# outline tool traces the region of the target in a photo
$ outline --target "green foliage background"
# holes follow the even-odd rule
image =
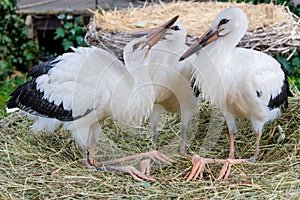
[[[37,41],[32,40],[29,36],[28,29],[25,24],[25,21],[16,13],[17,7],[16,9],[17,1],[15,0],[1,0],[0,3],[0,82],[6,79],[8,75],[12,74],[14,69],[26,72],[30,66],[37,63],[38,55],[38,46]]]
[[[81,17],[75,17],[74,22],[73,20],[74,16],[71,14],[60,14],[59,16],[58,14],[58,19],[62,20],[64,23],[63,27],[57,28],[55,34],[54,38],[55,40],[60,39],[62,39],[62,45],[65,51],[67,51],[71,48],[69,47],[85,46],[86,44],[84,40],[85,31],[83,27],[84,25]]]
[[[28,27],[25,24],[25,20],[23,19],[16,13],[17,9],[17,0],[1,0],[0,3],[0,116],[4,116],[4,108],[7,101],[11,92],[19,85],[25,80],[24,75],[21,77],[17,76],[16,75],[14,79],[9,77],[14,73],[16,69],[22,72],[27,72],[30,66],[37,64],[38,60],[38,43],[34,40],[29,37]]]

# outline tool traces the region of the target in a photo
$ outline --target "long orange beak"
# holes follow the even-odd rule
[[[145,30],[140,31],[133,33],[132,34],[133,37],[141,37],[143,36],[152,34],[160,30],[162,31],[162,30],[170,28],[177,20],[179,17],[179,15],[176,16],[167,21],[161,25],[160,26]]]
[[[217,31],[209,30],[200,37],[196,42],[192,44],[188,50],[179,58],[179,61],[181,61],[187,58],[198,51],[212,42],[218,39],[219,38],[218,33]]]
[[[132,34],[135,37],[140,37],[146,35],[147,35],[145,41],[143,41],[144,45],[141,47],[143,48],[148,45],[148,49],[145,55],[146,58],[147,56],[147,55],[152,46],[156,44],[163,36],[166,32],[176,21],[179,17],[179,15],[178,15],[174,17],[161,25],[157,27],[143,31],[142,31]]]

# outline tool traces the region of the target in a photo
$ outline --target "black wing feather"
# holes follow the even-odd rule
[[[27,78],[31,77],[34,78],[38,77],[44,74],[47,74],[49,70],[55,66],[55,64],[56,64],[60,61],[62,60],[55,58],[53,58],[49,60],[39,64],[36,66],[27,74]]]
[[[200,93],[200,89],[198,87],[195,83],[196,79],[194,78],[191,82],[191,86],[195,97],[199,97]]]
[[[13,108],[17,107],[29,113],[45,117],[55,118],[62,121],[72,121],[76,119],[78,119],[78,117],[74,118],[72,115],[72,110],[68,110],[64,109],[62,102],[59,106],[55,104],[53,103],[55,102],[49,102],[47,99],[43,98],[44,94],[45,93],[38,90],[37,91],[36,82],[36,78],[33,78],[33,79],[25,83],[17,88],[11,95],[11,97],[8,102],[7,105],[8,108]]]
[[[285,73],[283,69],[283,71],[285,76],[283,82],[283,84],[281,88],[281,91],[277,96],[273,97],[271,96],[269,101],[268,106],[270,109],[273,109],[281,107],[287,108],[288,106],[288,99],[289,95],[291,98],[293,95],[290,90],[289,88],[289,84],[288,82],[286,73]]]
[[[7,104],[7,108],[18,108],[32,114],[45,117],[54,118],[63,121],[73,121],[82,117],[90,113],[93,110],[87,110],[84,114],[79,116],[73,117],[72,110],[67,110],[63,107],[63,103],[57,105],[52,102],[48,101],[48,99],[44,98],[44,92],[37,89],[36,79],[40,76],[48,73],[51,68],[55,67],[56,64],[62,60],[57,57],[51,59],[36,66],[27,74],[27,78],[31,77],[32,79],[20,86],[14,91],[10,94],[11,98],[9,100]]]

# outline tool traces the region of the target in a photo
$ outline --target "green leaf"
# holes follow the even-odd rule
[[[12,4],[10,0],[4,0],[4,4],[11,6],[12,6]]]
[[[33,54],[28,52],[24,54],[27,60],[31,60],[36,56]]]
[[[72,35],[76,35],[76,30],[74,29],[72,29],[68,32],[71,33]]]
[[[66,22],[64,26],[65,29],[70,29],[74,27],[73,23],[71,22]]]
[[[300,67],[300,58],[298,57],[292,59],[292,64],[293,66],[297,66]]]
[[[1,41],[4,43],[7,43],[8,44],[12,42],[12,41],[8,35],[4,35],[1,37]]]
[[[83,27],[79,26],[75,26],[74,28],[77,34],[83,34],[84,32],[84,31]]]
[[[76,41],[76,35],[72,34],[70,34],[70,35],[67,39],[71,41]]]
[[[0,68],[3,69],[4,69],[9,67],[9,63],[6,61],[0,60]]]
[[[65,39],[64,38],[62,44],[65,51],[69,50],[70,47],[75,45],[73,43],[73,42],[69,40]]]
[[[57,40],[59,38],[64,38],[65,36],[65,30],[62,28],[58,28],[57,30],[56,28],[54,40]]]
[[[77,36],[76,39],[77,44],[81,46],[83,43],[84,45],[84,38],[81,36]]]
[[[75,24],[76,22],[77,26],[82,26],[83,24],[82,18],[80,17],[76,17],[75,20]]]

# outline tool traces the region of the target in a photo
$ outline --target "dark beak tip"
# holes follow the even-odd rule
[[[174,16],[171,20],[172,22],[176,22],[179,17],[179,15]]]
[[[177,15],[171,19],[168,24],[165,25],[165,28],[169,28],[170,27],[176,22],[179,17],[179,15]]]
[[[180,62],[181,61],[185,59],[184,57],[180,57],[178,61]]]

